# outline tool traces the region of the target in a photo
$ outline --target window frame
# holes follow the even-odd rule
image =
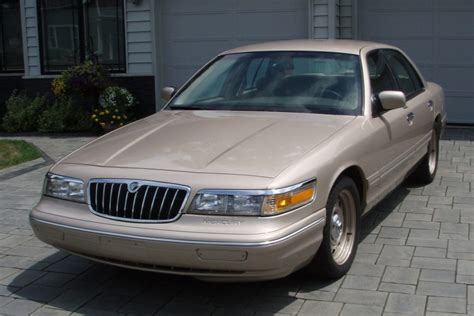
[[[21,58],[22,62],[20,66],[21,66],[21,69],[8,70],[9,66],[2,63],[0,65],[0,74],[24,74],[25,70],[24,49],[23,44],[23,39],[21,36],[20,40],[21,46]],[[4,50],[5,49],[4,40],[3,34],[5,33],[4,30],[4,25],[1,21],[2,21],[3,13],[3,9],[0,5],[0,28],[2,29],[1,35],[2,33],[2,36],[0,40],[2,41],[2,50]],[[23,27],[21,23],[21,6],[20,3],[18,7],[19,13],[19,18],[18,23],[19,21],[20,28],[23,32]]]
[[[45,31],[43,17],[41,13],[42,7],[42,0],[36,0],[37,8],[38,41],[40,57],[40,67],[42,75],[57,75],[71,67],[73,67],[87,60],[87,56],[88,44],[86,44],[86,30],[90,29],[90,21],[85,19],[85,12],[88,8],[89,3],[83,3],[82,0],[70,0],[75,5],[72,13],[73,21],[78,28],[79,50],[79,58],[74,65],[64,65],[64,69],[58,70],[46,70],[46,64],[47,50],[44,46],[44,39],[49,40],[48,35]],[[116,2],[122,5],[123,23],[116,23],[121,28],[123,45],[123,59],[120,64],[108,65],[109,64],[97,63],[106,68],[111,74],[118,74],[127,73],[128,69],[127,60],[127,55],[126,30],[125,26],[126,20],[126,6],[124,1],[120,0]],[[77,10],[77,22],[76,24],[74,10]],[[120,66],[115,69],[109,66]]]

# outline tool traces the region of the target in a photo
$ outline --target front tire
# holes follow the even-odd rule
[[[426,155],[422,159],[420,163],[413,173],[412,175],[412,179],[417,182],[421,184],[428,184],[432,183],[436,175],[438,167],[439,151],[439,136],[437,130],[433,128],[431,138],[428,147],[428,151]]]
[[[344,275],[349,269],[354,259],[356,253],[359,236],[360,220],[360,202],[358,190],[353,180],[349,177],[343,176],[335,184],[329,196],[326,208],[326,223],[323,233],[323,241],[314,259],[310,264],[309,269],[323,278],[338,278]]]

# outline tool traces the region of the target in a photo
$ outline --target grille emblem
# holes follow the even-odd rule
[[[139,183],[137,182],[132,182],[128,184],[128,190],[130,193],[134,193],[138,191],[140,187]]]

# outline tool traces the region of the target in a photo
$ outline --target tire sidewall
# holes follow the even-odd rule
[[[427,148],[427,152],[422,158],[414,170],[409,176],[410,179],[413,183],[425,185],[429,184],[433,182],[437,173],[439,167],[440,139],[440,132],[435,126],[431,131],[431,136]],[[436,159],[436,164],[432,173],[430,170],[429,163],[430,159],[431,147],[431,143],[434,137],[437,146]]]
[[[337,180],[337,181],[330,193],[326,207],[326,223],[323,232],[323,240],[319,250],[315,258],[319,265],[323,265],[323,269],[327,275],[321,275],[324,277],[337,278],[345,274],[349,269],[354,259],[356,252],[360,234],[360,225],[361,211],[359,193],[354,181],[350,178],[344,176]],[[332,210],[339,194],[342,190],[348,190],[351,194],[354,201],[356,211],[355,222],[356,220],[354,242],[352,246],[351,253],[347,260],[341,265],[337,264],[334,260],[332,255],[330,243],[330,217],[332,214]]]
[[[432,137],[435,137],[436,147],[436,158],[435,163],[436,161],[435,167],[433,172],[431,173],[429,169],[429,164],[428,165],[428,174],[430,175],[431,181],[433,181],[437,173],[438,168],[439,164],[439,147],[440,143],[439,136],[439,132],[438,132],[435,127],[432,131]],[[429,158],[430,152],[429,153],[428,151],[428,162],[429,162]],[[429,146],[429,151],[431,149]]]

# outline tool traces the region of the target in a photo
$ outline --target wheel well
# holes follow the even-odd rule
[[[347,176],[351,178],[355,183],[357,187],[360,197],[360,203],[362,208],[364,208],[366,199],[367,182],[364,175],[362,170],[359,167],[355,166],[351,166],[343,171],[339,177],[343,176]]]

